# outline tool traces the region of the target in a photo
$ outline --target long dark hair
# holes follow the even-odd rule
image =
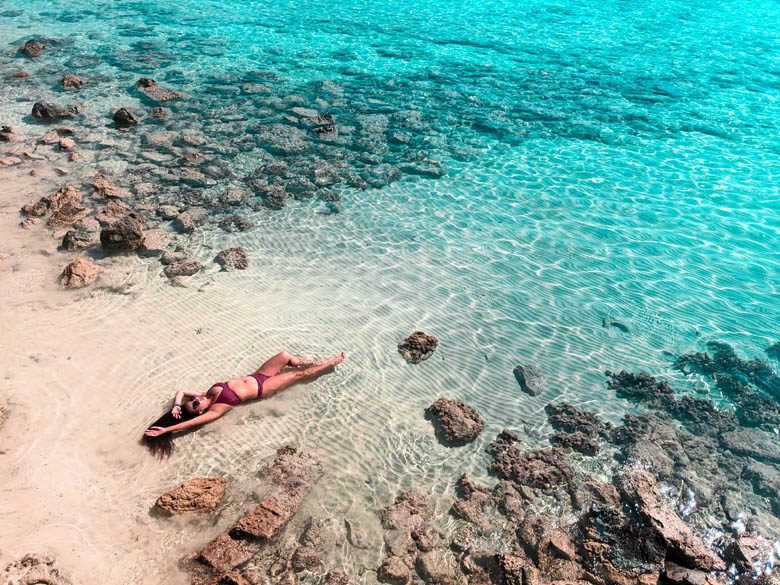
[[[154,456],[161,460],[170,456],[174,449],[173,437],[173,433],[165,433],[157,436],[151,436],[143,435],[141,442],[147,447]],[[181,417],[177,420],[169,410],[147,428],[155,426],[164,427],[168,427],[193,418],[198,415],[190,412],[182,405],[181,412]]]

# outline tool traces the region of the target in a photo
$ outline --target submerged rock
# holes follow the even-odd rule
[[[237,215],[233,215],[226,217],[219,220],[218,225],[224,230],[231,233],[238,231],[245,231],[253,227],[253,225],[249,220]]]
[[[32,116],[37,120],[41,122],[52,122],[72,116],[72,113],[66,108],[58,104],[47,102],[36,102],[32,109]]]
[[[431,356],[437,347],[438,343],[438,339],[421,331],[416,331],[398,345],[398,350],[409,363],[417,364]]]
[[[99,242],[100,225],[98,221],[92,218],[84,218],[75,222],[70,230],[63,236],[62,247],[68,251],[74,251],[93,246]]]
[[[509,480],[519,485],[545,489],[559,485],[567,484],[575,474],[565,460],[565,454],[558,449],[540,450],[523,453],[514,445],[515,440],[503,433],[488,447],[493,459],[490,469],[498,474],[501,478]]]
[[[47,49],[47,45],[38,40],[32,39],[27,41],[19,48],[19,52],[23,54],[28,57],[35,58],[39,57]]]
[[[138,119],[127,107],[121,107],[112,116],[116,129],[125,129],[133,127],[138,124]]]
[[[57,566],[56,562],[51,557],[29,554],[16,561],[12,562],[7,565],[3,573],[4,585],[71,585],[71,581],[62,574]]]
[[[610,328],[615,328],[619,330],[624,333],[630,333],[629,327],[619,320],[611,317],[607,317],[602,319],[602,327],[609,329]]]
[[[644,402],[650,407],[662,409],[675,401],[674,392],[670,385],[665,381],[658,381],[652,376],[644,372],[635,374],[624,371],[617,373],[606,371],[606,375],[610,378],[608,388],[615,391],[618,396],[633,401]]]
[[[191,258],[185,258],[167,264],[164,270],[165,274],[170,278],[185,276],[192,276],[201,270],[203,266],[197,259]]]
[[[174,222],[174,228],[178,231],[184,233],[191,233],[198,227],[202,226],[208,218],[208,210],[201,208],[191,208],[179,214],[179,215]]]
[[[400,558],[395,556],[388,556],[378,570],[377,577],[378,581],[395,585],[406,585],[411,576],[410,570]]]
[[[458,498],[453,504],[449,511],[454,515],[475,524],[480,523],[485,511],[493,502],[493,496],[489,489],[476,485],[467,474],[463,474],[459,479],[457,484]]]
[[[725,563],[706,548],[703,542],[697,537],[686,523],[680,518],[663,498],[654,477],[646,471],[639,469],[629,469],[618,479],[618,486],[624,498],[635,505],[638,512],[651,528],[659,534],[670,551],[670,559],[690,569],[700,569],[706,571],[722,571],[726,569]]]
[[[776,463],[780,463],[780,445],[778,442],[777,434],[756,428],[743,428],[721,434],[721,443],[724,448],[729,450],[736,455],[749,456],[761,461],[768,461]]]
[[[135,87],[149,98],[156,102],[165,102],[184,97],[181,92],[173,90],[169,90],[162,87],[152,78],[141,78],[136,82]]]
[[[308,493],[322,474],[321,465],[308,456],[298,452],[296,448],[291,446],[284,446],[278,450],[275,459],[262,469],[282,490],[278,495],[273,495],[260,502],[254,510],[241,518],[230,528],[221,534],[196,555],[196,561],[216,571],[213,582],[220,582],[226,573],[245,563],[261,549],[264,543],[273,538],[292,518]]]
[[[104,198],[126,198],[130,196],[130,193],[125,190],[120,188],[112,183],[103,173],[98,173],[91,179],[90,183],[94,188],[97,195]]]
[[[67,288],[83,288],[95,282],[100,272],[100,267],[89,260],[84,258],[78,258],[66,266],[61,276],[60,281],[63,286]]]
[[[248,267],[248,258],[244,249],[240,247],[235,247],[220,251],[214,260],[220,264],[223,271],[243,270]]]
[[[484,429],[484,423],[476,410],[462,401],[440,398],[425,409],[425,413],[433,420],[437,435],[442,442],[453,444],[460,444],[473,441]]]
[[[187,481],[180,486],[163,494],[156,500],[155,507],[161,512],[168,515],[173,515],[190,512],[207,512],[214,511],[223,499],[227,486],[227,479],[220,477],[215,478],[195,478]]]
[[[83,87],[86,83],[83,79],[77,76],[68,74],[63,77],[61,81],[61,85],[66,89],[79,89]]]
[[[523,391],[533,396],[537,396],[543,391],[544,387],[545,379],[538,367],[531,365],[519,365],[514,368],[513,372],[518,383]]]

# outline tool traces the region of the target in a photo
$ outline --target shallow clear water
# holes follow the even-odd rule
[[[124,509],[131,536],[158,530],[165,554],[191,550],[218,530],[164,525],[147,515],[150,497],[194,473],[226,473],[239,485],[217,525],[224,526],[242,509],[257,467],[281,441],[291,440],[324,462],[327,472],[307,505],[333,517],[355,514],[380,538],[373,511],[387,504],[400,486],[430,493],[443,517],[461,471],[485,477],[488,442],[504,427],[525,431],[528,446],[548,445],[544,404],[560,396],[616,422],[631,406],[607,390],[603,370],[643,370],[669,379],[679,392],[690,392],[699,378],[672,371],[670,357],[717,339],[733,344],[743,355],[760,358],[778,331],[780,120],[780,9],[772,2],[489,2],[278,2],[53,2],[9,0],[0,13],[0,119],[32,140],[48,131],[28,115],[35,100],[84,104],[83,114],[69,121],[84,159],[66,164],[65,155],[38,147],[53,163],[71,168],[70,182],[79,183],[99,169],[133,191],[138,203],[204,204],[217,216],[227,213],[220,199],[228,188],[247,188],[260,195],[272,184],[289,194],[284,209],[243,209],[255,229],[228,235],[211,223],[180,243],[204,262],[227,245],[243,245],[251,259],[244,274],[198,274],[188,289],[169,288],[155,259],[132,263],[128,297],[103,291],[58,299],[44,316],[28,298],[13,305],[22,332],[14,350],[20,359],[49,348],[57,371],[35,365],[14,370],[13,381],[41,380],[54,401],[119,378],[94,405],[118,429],[115,437],[89,436],[100,444],[98,462],[113,458],[111,478],[91,472],[111,503],[98,516]],[[117,436],[128,443],[181,385],[197,386],[250,370],[282,347],[319,358],[345,350],[350,357],[337,373],[181,439],[179,454],[161,471],[136,447],[116,450]],[[476,444],[458,451],[436,444],[421,410],[440,395],[463,399],[476,406],[489,425]],[[185,93],[167,120],[153,120],[150,101],[131,86],[144,75]],[[394,346],[416,328],[435,335],[442,341],[433,359],[415,368],[403,363]],[[308,125],[283,119],[296,105],[334,116],[339,135],[324,141]],[[533,399],[519,392],[511,371],[517,363],[536,363],[547,376],[547,392]],[[150,582],[173,567],[151,568],[125,561],[105,570],[111,582]],[[16,55],[17,46],[32,36],[62,39],[36,61]],[[137,107],[142,123],[130,133],[112,129],[111,108]],[[19,466],[34,452],[44,463],[56,457],[45,441],[12,454]],[[25,544],[54,540],[58,524],[41,520]],[[91,526],[83,550],[110,551],[104,530]],[[90,84],[76,94],[58,88],[64,72],[83,76]],[[377,565],[380,546],[363,557],[334,559],[352,568]],[[67,361],[51,330],[85,348]],[[66,404],[51,429],[64,425],[67,438],[79,437]],[[196,165],[179,165],[180,156],[197,151],[204,156]],[[630,331],[601,327],[604,318],[618,318]],[[45,284],[42,276],[20,287],[26,294]],[[4,193],[7,210],[19,208],[15,193]],[[91,365],[93,354],[108,354],[110,364]],[[121,348],[102,336],[118,328]],[[22,68],[31,74],[22,81],[9,76]],[[43,424],[46,414],[29,415],[30,424]],[[128,394],[138,401],[121,417]],[[729,408],[713,388],[712,398]]]

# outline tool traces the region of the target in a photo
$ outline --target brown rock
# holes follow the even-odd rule
[[[112,222],[101,231],[100,238],[103,249],[108,252],[125,252],[134,251],[140,247],[144,242],[145,237],[144,230],[144,224],[135,213],[131,213]]]
[[[84,86],[86,82],[78,76],[67,74],[69,75],[65,75],[61,81],[62,86],[67,89],[79,89]]]
[[[69,185],[62,188],[53,194],[41,199],[48,207],[52,211],[52,215],[47,222],[48,226],[57,228],[67,226],[89,214],[87,209],[81,205],[81,196],[75,188]]]
[[[75,141],[71,138],[63,138],[59,140],[59,146],[60,150],[67,151],[72,150],[76,145]]]
[[[58,104],[46,102],[36,102],[33,107],[32,112],[32,116],[37,120],[43,122],[50,122],[69,117],[72,115],[71,111],[64,107]]]
[[[574,474],[572,470],[566,462],[564,453],[557,449],[532,451],[524,454],[509,441],[502,440],[500,435],[497,440],[492,443],[489,449],[494,459],[490,469],[497,472],[501,478],[510,480],[519,485],[545,489],[557,485],[568,484]]]
[[[756,567],[765,567],[770,566],[774,553],[773,543],[764,537],[759,535],[751,534],[745,534],[731,541],[725,548],[723,552],[723,558],[729,563],[733,563],[738,571],[748,573],[754,571]]]
[[[96,219],[103,225],[109,225],[117,220],[130,215],[135,216],[141,224],[141,227],[145,229],[146,225],[137,215],[133,209],[123,202],[117,199],[111,199],[96,216]]]
[[[19,560],[8,564],[3,573],[3,585],[70,585],[71,581],[61,574],[54,560],[50,557],[27,554]]]
[[[124,198],[129,197],[130,194],[125,190],[120,188],[109,181],[107,177],[101,173],[97,173],[92,179],[90,183],[94,188],[97,195],[106,198]]]
[[[22,212],[31,217],[37,217],[35,218],[43,217],[48,212],[49,208],[46,202],[42,199],[37,201],[32,201],[22,207]]]
[[[160,495],[154,506],[161,512],[168,515],[172,515],[190,512],[207,512],[215,510],[224,496],[227,486],[227,478],[217,477],[219,478],[196,478],[189,480],[175,489]]]
[[[411,575],[409,569],[400,558],[393,556],[389,556],[380,567],[378,571],[377,578],[380,582],[387,583],[394,585],[405,585],[409,580]]]
[[[398,345],[398,349],[407,362],[416,364],[430,357],[438,345],[438,341],[435,337],[428,335],[421,331],[416,331]]]
[[[666,561],[664,575],[666,582],[676,585],[723,585],[724,582],[717,579],[713,576],[703,571],[692,570],[678,565],[669,561]]]
[[[167,108],[163,107],[155,107],[151,109],[152,115],[155,119],[165,119],[169,118],[171,114],[171,110]]]
[[[425,409],[426,415],[433,419],[438,438],[446,443],[460,444],[473,441],[484,429],[484,423],[475,409],[461,401],[440,398]]]
[[[322,561],[316,550],[308,546],[300,546],[295,551],[291,559],[291,567],[296,572],[300,572],[304,570],[309,570],[320,565]]]
[[[322,585],[349,585],[350,581],[349,577],[342,569],[336,568],[326,574],[324,581],[323,579]]]
[[[41,221],[41,219],[37,217],[29,217],[20,222],[20,224],[23,229],[31,229]]]
[[[185,259],[172,262],[165,267],[164,272],[170,278],[185,276],[192,276],[201,270],[203,266],[199,261],[193,258],[185,258]]]
[[[168,90],[162,87],[152,78],[141,78],[134,86],[152,100],[158,102],[164,102],[182,98],[184,96],[181,92],[174,90]]]
[[[240,247],[235,247],[220,251],[214,260],[221,265],[223,271],[245,270],[248,266],[248,258],[244,249]]]
[[[15,72],[12,76],[14,78],[20,79],[29,77],[29,73],[28,73],[24,71],[17,71],[19,72]]]
[[[262,469],[283,489],[282,493],[265,499],[251,512],[237,521],[230,529],[222,533],[196,556],[198,561],[221,572],[227,572],[246,562],[259,551],[263,543],[274,536],[294,515],[303,500],[322,473],[320,465],[309,456],[299,453],[295,447],[284,446],[278,450],[275,459]]]
[[[138,119],[128,108],[122,107],[117,110],[113,115],[113,119],[116,129],[124,129],[133,127],[138,124]]]
[[[636,505],[639,513],[663,538],[670,550],[671,558],[688,568],[709,571],[722,571],[726,569],[725,563],[706,548],[704,544],[679,517],[661,495],[655,479],[649,472],[639,469],[629,469],[619,478],[618,486],[625,499]]]
[[[85,287],[96,281],[100,271],[100,267],[89,260],[84,258],[78,258],[67,265],[64,270],[61,277],[61,284],[67,288],[80,288]]]
[[[503,585],[536,585],[538,582],[538,572],[531,562],[521,557],[507,553],[500,553],[496,555],[496,561],[502,577],[501,581]]]
[[[459,497],[452,505],[450,512],[454,515],[475,524],[480,523],[486,510],[493,500],[491,492],[486,488],[476,485],[467,474],[463,474],[458,480],[457,489]]]
[[[39,57],[47,48],[47,45],[42,42],[37,40],[32,39],[27,41],[19,48],[19,52],[23,54],[28,57],[35,58]]]

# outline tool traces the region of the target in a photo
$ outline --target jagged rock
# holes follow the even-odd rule
[[[90,183],[94,188],[97,195],[106,198],[125,198],[130,196],[130,193],[111,183],[105,175],[101,173],[98,173],[91,179]]]
[[[296,549],[291,559],[291,567],[296,572],[300,572],[304,570],[311,569],[320,565],[322,561],[317,551],[310,547],[302,546]]]
[[[380,582],[387,583],[394,585],[405,585],[409,580],[411,575],[409,569],[406,565],[399,557],[393,556],[388,556],[378,570],[377,578]]]
[[[140,223],[140,226],[145,229],[146,225],[132,208],[125,203],[117,199],[110,199],[100,212],[95,216],[102,226],[108,225],[126,216],[133,216],[137,218]]]
[[[574,545],[567,534],[554,524],[552,518],[542,515],[531,518],[526,518],[516,531],[520,543],[534,563],[535,567],[550,581],[564,581],[577,582],[582,580],[583,570],[578,561]]]
[[[41,221],[39,217],[29,217],[20,222],[20,226],[24,229],[31,229]]]
[[[54,560],[51,557],[28,554],[17,561],[9,563],[5,568],[3,575],[3,585],[70,585],[71,581],[61,574]]]
[[[620,510],[620,496],[615,486],[599,482],[589,478],[587,480],[574,482],[574,488],[571,493],[572,499],[572,504],[575,509],[586,511],[595,510]]]
[[[461,401],[440,398],[424,410],[425,412],[434,422],[437,435],[442,442],[454,444],[460,444],[473,441],[484,429],[484,423],[475,409]]]
[[[230,206],[238,206],[246,204],[247,201],[250,194],[248,190],[244,189],[232,188],[226,191],[222,199],[223,203]]]
[[[74,251],[93,246],[99,242],[99,237],[100,227],[98,221],[92,218],[87,217],[74,222],[72,229],[67,232],[63,238],[62,246],[65,250]]]
[[[219,220],[218,225],[224,230],[231,233],[237,231],[245,231],[253,227],[253,224],[249,221],[242,217],[237,215],[232,215]]]
[[[182,98],[184,96],[181,92],[174,90],[169,90],[162,87],[152,78],[140,78],[134,86],[152,100],[158,102],[164,102]]]
[[[227,479],[220,477],[215,478],[195,478],[187,481],[180,486],[163,494],[157,499],[155,506],[159,511],[167,515],[173,515],[191,512],[207,512],[214,511],[220,503],[225,494],[227,486]]]
[[[139,249],[139,254],[145,257],[159,256],[165,252],[169,242],[168,233],[162,229],[153,229],[145,231],[145,235],[144,242]]]
[[[44,200],[45,199],[41,199],[37,201],[32,201],[22,207],[22,212],[28,216],[37,218],[42,217],[48,212],[49,208],[47,204]]]
[[[82,288],[94,283],[98,276],[100,271],[100,267],[89,260],[84,258],[78,258],[66,266],[61,276],[60,281],[63,286],[67,288]]]
[[[66,137],[60,139],[58,143],[59,149],[63,151],[69,151],[76,147],[75,141],[72,138]]]
[[[467,474],[463,474],[459,479],[457,484],[458,498],[451,507],[450,512],[454,515],[475,524],[480,523],[485,511],[493,500],[491,491],[489,489],[476,485]]]
[[[597,415],[590,412],[578,410],[569,403],[563,402],[558,404],[549,404],[544,408],[548,414],[548,420],[555,429],[563,432],[556,433],[551,439],[552,443],[562,448],[568,448],[587,455],[595,455],[599,450],[600,439],[607,434],[608,427],[602,424]]]
[[[502,585],[535,585],[538,583],[539,575],[538,571],[530,561],[521,557],[507,553],[500,553],[494,556],[500,571]]]
[[[179,261],[184,260],[188,257],[185,253],[176,251],[178,252],[164,252],[160,258],[160,263],[164,265],[168,265]]]
[[[23,54],[28,57],[34,58],[38,57],[47,49],[47,45],[42,42],[37,40],[32,39],[27,41],[19,48],[19,52]]]
[[[673,390],[665,380],[660,382],[645,372],[635,374],[623,371],[617,374],[606,370],[606,374],[609,378],[608,388],[615,391],[618,396],[637,402],[645,402],[649,407],[663,409],[669,404],[675,401]]]
[[[518,383],[523,391],[533,396],[537,396],[543,391],[544,387],[545,379],[538,367],[531,365],[517,365],[513,371],[514,375]]]
[[[760,461],[768,461],[776,463],[780,463],[780,447],[778,443],[776,434],[756,428],[741,428],[733,431],[727,432],[721,434],[721,442],[724,448],[729,449],[733,454],[752,457]]]
[[[133,127],[138,124],[138,119],[128,108],[122,107],[115,112],[112,117],[116,128],[119,129],[124,129]]]
[[[81,78],[77,76],[68,74],[63,77],[61,81],[61,85],[67,89],[79,89],[84,86],[86,82]]]
[[[117,219],[102,229],[100,236],[100,240],[103,248],[106,252],[123,252],[134,251],[140,247],[144,242],[145,237],[144,230],[144,224],[140,218],[134,213],[130,213]]]
[[[494,500],[497,502],[498,508],[506,517],[510,521],[518,523],[523,521],[526,513],[526,509],[529,502],[533,501],[534,497],[533,489],[527,486],[518,485],[510,481],[504,480],[498,482],[494,489]]]
[[[453,570],[446,561],[445,557],[440,550],[432,550],[418,555],[415,564],[415,568],[418,574],[426,583],[444,585],[453,585],[456,583]]]
[[[402,492],[396,499],[394,503],[382,510],[381,518],[383,527],[389,532],[385,535],[385,543],[388,554],[400,557],[407,565],[412,566],[419,548],[418,541],[423,538],[422,548],[430,549],[429,541],[433,532],[427,502],[423,496],[410,492]]]
[[[244,249],[240,247],[235,247],[220,251],[214,260],[221,265],[223,271],[245,270],[248,266],[248,258]]]
[[[172,113],[169,108],[161,107],[155,107],[151,109],[153,118],[160,120],[166,119],[170,117]]]
[[[321,585],[349,585],[350,579],[348,575],[341,569],[336,568],[327,573]]]
[[[583,516],[578,525],[580,534],[578,552],[582,560],[581,564],[588,572],[584,580],[599,585],[648,585],[657,584],[666,553],[666,548],[663,538],[653,529],[626,519],[618,509],[594,509]]]
[[[532,451],[524,454],[512,443],[516,442],[502,433],[489,447],[489,451],[494,457],[490,469],[498,473],[501,478],[509,480],[519,485],[545,489],[558,485],[567,484],[574,475],[573,471],[565,461],[565,454],[561,451],[556,449]]]
[[[74,187],[67,185],[52,195],[47,196],[42,199],[47,205],[52,212],[52,214],[46,224],[50,227],[59,228],[68,226],[74,222],[87,216],[89,212],[81,203],[81,194]]]
[[[171,205],[160,205],[157,210],[157,214],[161,216],[165,220],[174,220],[179,216],[180,212],[175,206]]]
[[[709,551],[703,543],[679,517],[662,497],[655,479],[649,472],[633,468],[628,470],[618,479],[618,486],[625,499],[637,506],[637,511],[645,520],[663,539],[669,549],[670,559],[690,569],[698,569],[708,571],[723,571],[726,567],[722,560]]]
[[[165,274],[170,278],[185,276],[192,276],[201,270],[203,266],[199,261],[193,258],[187,258],[172,262],[167,265],[164,270]]]
[[[13,127],[7,125],[3,125],[5,126],[0,127],[0,142],[10,142],[15,134],[15,131]]]
[[[269,497],[260,502],[254,510],[240,519],[229,529],[222,533],[201,551],[196,557],[199,562],[222,573],[232,570],[247,561],[259,551],[263,543],[272,538],[286,525],[296,512],[305,497],[322,474],[321,466],[309,456],[299,453],[295,447],[287,445],[279,449],[274,459],[262,469],[282,490],[280,494]]]
[[[714,576],[703,571],[692,570],[678,565],[668,560],[665,564],[664,578],[666,583],[673,585],[724,585],[724,581],[719,580]]]
[[[32,116],[37,120],[43,122],[51,122],[72,116],[72,114],[68,109],[58,104],[47,102],[36,102],[32,109]]]
[[[756,573],[772,567],[776,555],[773,542],[762,536],[754,534],[745,534],[733,540],[726,545],[723,551],[723,557],[726,562],[735,566],[739,573]]]
[[[263,202],[266,207],[277,210],[283,208],[288,197],[286,190],[282,187],[277,185],[265,185],[259,186],[255,182],[255,187],[257,191],[263,198]]]
[[[737,418],[730,412],[718,410],[710,400],[683,396],[680,400],[671,402],[667,405],[667,409],[690,430],[697,434],[713,434],[733,430],[738,426]]]
[[[206,209],[200,208],[190,208],[179,215],[174,222],[174,228],[183,233],[190,233],[205,223],[208,218],[208,213]]]
[[[398,349],[407,362],[416,364],[430,357],[438,345],[438,341],[435,337],[428,335],[421,331],[416,331],[398,345]]]

